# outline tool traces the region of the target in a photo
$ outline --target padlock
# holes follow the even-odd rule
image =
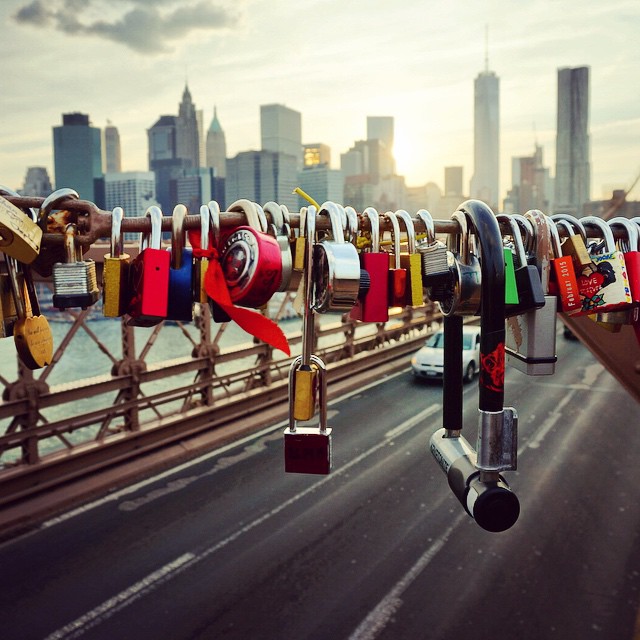
[[[250,225],[236,227],[222,242],[220,261],[231,299],[236,305],[254,308],[258,308],[266,304],[278,289],[282,278],[282,261],[280,248],[275,238],[266,233],[266,226],[261,223],[257,206],[248,200],[237,200],[227,210],[244,212]]]
[[[171,258],[169,274],[169,283],[166,319],[181,322],[191,322],[193,318],[193,293],[192,289],[193,255],[192,249],[186,246],[184,222],[187,214],[187,208],[181,204],[177,204],[174,208],[171,219],[172,226],[170,254]]]
[[[282,208],[276,202],[268,201],[263,208],[265,213],[270,215],[272,221],[268,228],[270,233],[276,240],[280,249],[282,265],[281,280],[278,290],[280,292],[288,291],[290,286],[293,269],[293,258],[290,245],[290,226],[285,221]]]
[[[206,305],[210,300],[205,288],[205,276],[209,263],[209,259],[194,255],[192,275],[192,295],[195,302]],[[203,204],[200,208],[200,239],[199,243],[200,247],[203,251],[208,251],[210,242],[211,230],[211,217],[210,210],[208,205]]]
[[[308,207],[304,238],[306,245],[302,281],[302,340],[300,361],[297,366],[290,369],[290,387],[289,392],[290,412],[295,420],[309,421],[315,414],[317,400],[318,380],[318,366],[313,360],[313,352],[315,345],[315,328],[313,302],[312,261],[316,224],[316,207],[312,205]]]
[[[406,294],[407,276],[407,272],[406,268],[402,268],[400,259],[401,249],[400,228],[397,215],[393,212],[389,211],[385,214],[385,218],[391,223],[392,231],[393,252],[390,257],[390,262],[394,265],[389,269],[388,276],[388,303],[390,307],[404,306]]]
[[[497,219],[508,225],[508,232],[506,235],[512,238],[511,242],[507,241],[503,234],[503,247],[505,270],[505,312],[507,309],[507,305],[515,305],[519,302],[518,291],[516,283],[514,258],[515,250],[515,238],[513,228],[514,221],[509,218],[509,215],[496,215]]]
[[[405,300],[404,304],[411,306],[420,306],[424,304],[424,300],[422,278],[422,261],[421,256],[416,250],[416,238],[414,222],[409,214],[406,210],[400,209],[395,214],[404,222],[407,238],[407,253],[401,253],[401,267],[407,271],[407,279]]]
[[[515,249],[515,257],[518,264],[514,271],[518,302],[514,303],[505,303],[505,317],[509,317],[522,314],[529,311],[543,307],[545,303],[545,297],[539,272],[536,266],[529,264],[521,234],[520,228],[517,221],[503,214],[496,216],[499,221],[506,220],[510,226]],[[505,269],[505,290],[507,273]]]
[[[360,287],[360,262],[356,247],[349,243],[345,242],[340,212],[335,203],[325,201],[318,215],[325,213],[329,216],[331,224],[331,238],[326,237],[313,245],[313,271],[312,275],[313,291],[312,297],[314,311],[321,313],[335,312],[340,313],[351,311],[357,301]]]
[[[521,314],[508,317],[506,322],[505,349],[507,364],[527,375],[552,375],[555,371],[555,364],[557,360],[556,345],[557,297],[544,291],[542,282],[549,282],[548,272],[550,268],[552,229],[557,232],[553,223],[539,211],[533,210],[526,213],[532,222],[529,226],[533,231],[533,245],[529,237],[527,244],[530,249],[529,254],[534,264],[529,267],[535,270],[543,295],[544,305]],[[527,233],[530,229],[525,226]]]
[[[300,208],[298,236],[295,239],[293,269],[297,272],[303,272],[305,261],[305,222],[307,211],[307,207]]]
[[[633,304],[640,303],[640,228],[629,219],[622,217],[617,217],[609,220],[608,223],[612,229],[619,228],[624,229],[626,239],[619,243],[620,247],[623,252],[629,283],[632,300]]]
[[[140,245],[140,251],[131,263],[131,298],[128,309],[129,319],[126,323],[132,326],[150,327],[158,324],[167,317],[169,281],[169,275],[171,256],[169,252],[161,248],[163,214],[159,207],[152,205],[146,211],[144,215],[150,219],[151,228],[150,232],[141,234]]]
[[[459,315],[476,315],[480,314],[481,290],[481,265],[471,246],[471,238],[464,213],[457,211],[451,217],[460,225],[460,233],[449,235],[449,249],[447,253],[448,264],[453,277],[451,284],[444,285],[443,295],[436,298],[442,313],[446,316],[454,314]],[[432,294],[436,288],[432,287]]]
[[[435,225],[432,217],[427,210],[421,209],[416,213],[416,217],[422,221],[426,231],[426,238],[418,243],[417,250],[421,257],[423,286],[429,289],[432,285],[443,285],[451,282],[452,273],[449,267],[449,262],[447,245],[436,238],[435,231]],[[432,300],[431,292],[428,289],[427,294]]]
[[[8,265],[7,268],[7,273],[0,274],[0,338],[5,338],[13,336],[13,329],[18,317],[15,301],[15,297]],[[28,295],[24,281],[24,274],[22,270],[22,263],[18,263],[17,268],[16,276],[18,283],[18,289],[23,292],[21,300],[28,302]],[[26,312],[27,316],[32,315],[30,304]],[[5,256],[5,262],[10,258]]]
[[[13,293],[17,317],[13,327],[14,342],[19,358],[26,367],[33,370],[45,367],[51,363],[53,358],[53,336],[47,318],[40,313],[40,309],[29,265],[23,265],[24,281],[24,287],[22,287],[18,279],[18,266],[16,260],[12,257],[6,256],[6,263]],[[25,289],[27,293],[28,303],[23,296]]]
[[[100,293],[97,282],[96,267],[94,260],[82,260],[82,250],[76,244],[77,227],[74,223],[66,224],[64,241],[65,247],[65,262],[53,264],[53,279],[54,293],[52,297],[52,305],[61,310],[78,307],[85,309],[94,304],[98,300]]]
[[[317,369],[319,393],[319,426],[297,426],[294,414],[294,400],[297,390],[297,381],[296,372],[301,363],[302,359],[299,355],[292,363],[289,375],[289,425],[284,432],[284,448],[285,472],[328,475],[332,466],[331,443],[331,435],[332,429],[327,426],[327,391],[326,368],[322,360],[316,356],[311,356],[311,362]]]
[[[591,258],[587,249],[586,242],[586,233],[582,221],[568,214],[555,214],[550,217],[557,225],[564,228],[567,232],[567,236],[562,243],[562,247],[563,255],[571,256],[574,262],[577,273],[582,268],[588,266],[591,262]]]
[[[23,211],[7,200],[3,195],[12,195],[16,193],[4,187],[0,187],[0,212],[0,248],[6,255],[11,256],[25,264],[33,263],[40,251],[42,238],[42,229]]]
[[[562,312],[567,312],[579,310],[581,305],[574,263],[571,256],[563,256],[559,235],[556,224],[552,219],[548,217],[552,251],[550,261],[548,290],[550,295],[555,295],[557,302],[557,311]]]
[[[368,250],[363,249],[359,256],[360,270],[366,273],[366,286],[360,288],[357,301],[349,313],[349,319],[380,323],[387,322],[389,318],[388,291],[389,254],[380,251],[380,232],[379,213],[372,207],[367,207],[362,214],[369,219],[370,227],[370,246]]]
[[[103,315],[107,317],[119,317],[126,314],[130,293],[129,273],[131,260],[129,254],[124,253],[123,238],[121,231],[121,225],[124,214],[122,207],[115,207],[112,212],[111,219],[111,230],[110,253],[105,255],[103,261]]]
[[[594,216],[589,216],[581,219],[582,225],[598,228],[604,241],[603,250],[595,249],[591,254],[591,263],[582,270],[577,279],[579,292],[581,300],[581,310],[574,315],[581,315],[622,310],[629,307],[632,301],[623,253],[616,249],[613,233],[605,221]]]

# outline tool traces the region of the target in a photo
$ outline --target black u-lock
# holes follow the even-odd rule
[[[502,239],[497,219],[489,207],[480,201],[470,200],[463,203],[459,208],[473,228],[481,253],[480,354],[479,393],[479,425],[476,451],[460,433],[463,426],[462,344],[462,317],[454,314],[444,318],[443,428],[435,432],[430,441],[430,450],[447,476],[450,487],[465,509],[483,529],[493,532],[505,531],[515,524],[519,516],[520,508],[518,499],[499,472],[516,468],[517,432],[517,415],[514,409],[504,407],[505,341],[505,304],[504,300],[505,274]]]

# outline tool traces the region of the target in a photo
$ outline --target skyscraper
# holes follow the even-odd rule
[[[181,102],[179,106],[179,112],[176,122],[176,156],[188,161],[188,167],[196,169],[200,167],[200,135],[196,110],[189,91],[188,86],[185,85]]]
[[[496,210],[499,202],[499,79],[496,74],[488,69],[488,57],[485,55],[485,70],[479,73],[474,82],[474,171],[470,184],[470,196],[483,201]]]
[[[262,150],[282,153],[294,156],[296,160],[296,166],[299,171],[302,167],[301,113],[278,103],[269,105],[261,105],[260,110],[261,134],[261,144]]]
[[[105,165],[105,173],[110,173],[121,172],[121,154],[120,139],[118,129],[112,125],[110,121],[107,121],[107,125],[104,130]]]
[[[246,198],[262,204],[270,200],[286,205],[290,209],[294,211],[297,207],[297,196],[292,192],[297,185],[298,173],[295,156],[289,154],[264,151],[243,151],[227,161],[226,198],[228,203],[241,198]]]
[[[226,137],[218,119],[216,106],[214,108],[214,116],[207,133],[206,146],[206,166],[214,168],[216,178],[224,178],[226,175]]]
[[[395,161],[393,156],[394,136],[394,118],[390,116],[367,116],[367,141],[379,140],[383,145],[383,149],[379,152],[378,175],[385,176],[395,174]]]
[[[46,197],[53,191],[46,167],[28,167],[21,195],[30,196]]]
[[[556,162],[555,201],[555,211],[568,213],[583,216],[583,205],[590,200],[590,149],[588,120],[589,116],[589,66],[572,68],[558,68]]]
[[[55,182],[57,188],[68,187],[76,190],[82,199],[95,200],[94,180],[102,177],[101,132],[99,128],[90,126],[89,115],[75,112],[62,115],[63,121],[62,126],[53,127],[54,164],[55,170]]]

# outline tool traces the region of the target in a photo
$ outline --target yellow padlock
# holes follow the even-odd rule
[[[416,252],[416,237],[414,224],[412,218],[406,210],[397,210],[396,215],[404,222],[407,235],[407,252],[401,252],[400,257],[400,266],[407,271],[407,280],[405,292],[405,304],[411,306],[420,306],[424,304],[424,298],[422,280],[422,262],[421,255]]]

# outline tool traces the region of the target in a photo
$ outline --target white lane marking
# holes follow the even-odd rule
[[[462,511],[453,523],[436,542],[432,544],[410,569],[394,586],[378,604],[364,619],[350,636],[348,640],[374,640],[384,629],[388,623],[395,615],[403,603],[401,597],[404,593],[421,573],[426,568],[445,545],[450,535],[468,515]]]
[[[82,636],[86,631],[100,622],[104,621],[139,598],[155,589],[160,584],[174,578],[188,568],[200,562],[282,511],[310,493],[343,474],[382,448],[389,445],[390,439],[386,438],[332,473],[303,490],[215,544],[199,553],[186,553],[114,596],[65,626],[49,635],[45,640],[61,640],[65,638],[76,638]],[[441,404],[431,406],[407,420],[390,432],[394,437],[421,423],[425,418],[441,409]]]
[[[119,609],[123,603],[129,604],[143,593],[155,585],[168,579],[170,575],[178,571],[194,559],[194,554],[186,553],[147,576],[133,585],[67,625],[47,636],[45,640],[58,640],[65,638],[77,637],[95,625],[105,613]]]
[[[223,453],[253,440],[269,434],[288,425],[288,420],[284,420],[245,437],[209,452],[191,460],[134,484],[126,487],[106,496],[76,508],[43,522],[38,529],[45,529],[63,522],[107,503],[116,501],[162,479],[169,477]],[[400,370],[350,392],[344,394],[329,401],[327,406],[332,406],[401,375],[406,375],[407,370]],[[27,536],[35,534],[37,530],[25,535]]]

